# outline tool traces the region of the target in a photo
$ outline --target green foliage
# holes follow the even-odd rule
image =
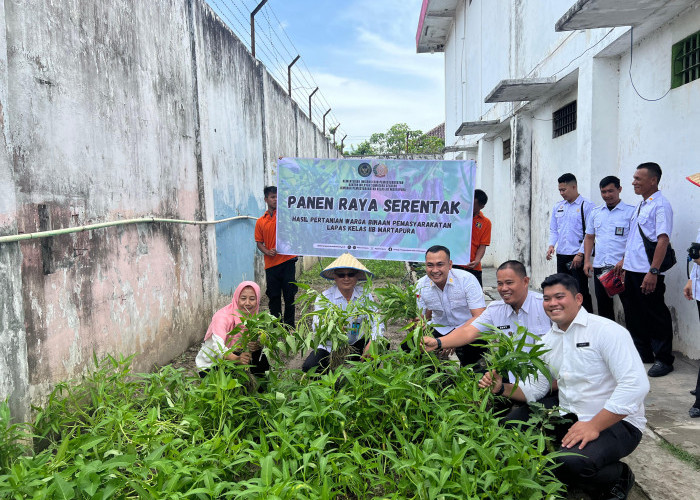
[[[475,345],[483,345],[488,347],[488,351],[484,356],[488,368],[502,375],[512,373],[515,378],[515,387],[522,381],[531,376],[536,379],[541,373],[551,380],[551,376],[546,366],[541,360],[541,356],[548,351],[543,344],[537,342],[540,337],[528,331],[524,326],[518,326],[517,331],[512,337],[493,325],[487,325],[492,333],[482,333],[480,342],[475,342]]]
[[[250,393],[244,388],[248,376],[243,366],[223,363],[201,380],[169,365],[152,374],[131,373],[130,358],[95,360],[96,368],[79,385],[59,384],[31,426],[10,426],[7,405],[0,405],[0,498],[95,499],[122,498],[260,498],[289,499],[432,498],[507,499],[560,497],[564,488],[553,476],[555,454],[548,449],[550,443],[537,429],[549,425],[544,411],[538,425],[514,430],[503,427],[495,418],[491,391],[479,389],[474,373],[451,364],[438,364],[434,357],[397,350],[378,355],[365,362],[350,363],[322,377],[310,378],[296,371],[271,370],[265,393]],[[321,295],[307,287],[300,298],[305,317],[298,332],[288,332],[264,314],[247,317],[244,342],[254,341],[292,353],[327,342],[340,346],[348,340],[344,328],[349,317],[373,313],[376,304],[363,300],[343,311],[329,304],[315,311],[314,305],[324,303]],[[400,301],[382,315],[398,320],[407,315],[409,289],[403,297],[394,289],[385,296]],[[505,340],[496,337],[491,366],[514,371],[501,347]],[[410,335],[420,338],[426,330],[423,322],[411,324]],[[34,438],[37,445],[33,451],[20,445]],[[315,319],[319,323],[314,333],[309,329]]]
[[[382,155],[419,154],[431,154],[442,153],[444,146],[444,140],[438,137],[424,135],[422,131],[418,130],[413,130],[405,123],[397,123],[392,126],[384,133],[375,133],[371,135],[369,140],[360,143],[347,154],[352,155],[361,155],[365,156]]]

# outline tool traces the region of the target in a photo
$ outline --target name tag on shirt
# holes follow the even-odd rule
[[[619,236],[623,236],[624,234],[624,227],[616,227],[615,230],[615,235]]]
[[[589,347],[590,345],[590,343],[588,342],[583,342],[581,343],[577,343],[576,346],[577,348],[582,347]]]

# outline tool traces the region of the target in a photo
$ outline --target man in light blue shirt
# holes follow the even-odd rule
[[[592,301],[588,284],[588,278],[583,271],[584,255],[584,248],[583,244],[588,216],[594,207],[593,203],[578,194],[576,177],[569,172],[558,177],[558,188],[563,200],[556,203],[553,208],[550,223],[549,247],[545,258],[550,261],[556,250],[557,273],[565,273],[574,276],[577,280],[584,299],[583,307],[592,312]]]
[[[614,267],[619,275],[621,268],[621,261],[624,255],[626,243],[630,232],[630,222],[634,212],[634,207],[620,200],[620,194],[622,189],[619,178],[612,176],[607,176],[600,181],[599,185],[604,204],[595,207],[589,216],[584,243],[584,271],[589,278],[593,271],[595,292],[599,315],[615,321],[613,299],[609,297],[599,278],[604,272]],[[625,300],[622,292],[620,299]],[[595,247],[595,256],[592,255]]]

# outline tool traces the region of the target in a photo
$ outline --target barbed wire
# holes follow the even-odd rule
[[[284,90],[288,90],[288,66],[296,56],[301,56],[298,62],[292,69],[292,98],[306,114],[309,110],[309,94],[316,88],[320,89],[312,97],[310,119],[320,127],[327,109],[332,109],[326,117],[326,133],[330,135],[329,130],[337,127],[335,139],[339,142],[346,135],[351,138],[344,129],[339,127],[340,121],[334,112],[326,96],[316,81],[304,58],[285,29],[283,24],[269,0],[258,13],[263,15],[256,17],[256,50],[259,59],[265,66],[270,74]],[[250,14],[258,4],[258,0],[206,0],[209,4],[246,47],[251,51]]]

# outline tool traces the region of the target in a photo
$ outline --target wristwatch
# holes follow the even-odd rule
[[[649,273],[651,273],[653,275],[658,275],[660,272],[658,268],[653,267],[649,269]]]
[[[437,349],[435,350],[441,350],[442,348],[442,343],[440,338],[436,338],[437,345]]]
[[[495,393],[493,394],[496,396],[500,396],[504,393],[505,387],[504,383],[502,381],[500,389]]]

